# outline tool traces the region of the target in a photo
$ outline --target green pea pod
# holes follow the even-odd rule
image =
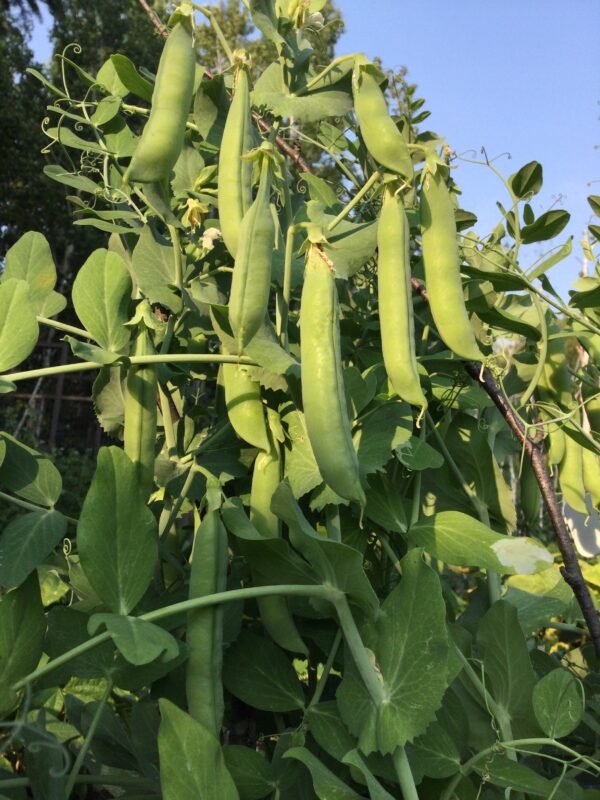
[[[269,444],[259,383],[251,378],[243,366],[235,364],[223,364],[222,369],[226,406],[230,422],[238,436],[253,446],[265,451],[269,451]]]
[[[530,461],[526,456],[523,461],[519,485],[520,505],[523,515],[524,523],[528,528],[538,519],[540,507],[541,495],[538,483]]]
[[[563,458],[558,466],[559,482],[564,501],[574,510],[587,515],[588,511],[585,501],[585,495],[583,473],[583,448],[569,436],[565,434],[565,449]]]
[[[282,468],[279,444],[271,439],[269,452],[259,452],[255,461],[252,480],[250,504],[252,522],[261,535],[266,538],[276,538],[280,536],[280,520],[271,510],[272,497],[282,479]],[[257,601],[262,622],[266,631],[277,645],[292,652],[307,654],[307,650],[296,628],[294,620],[284,596],[260,598]]]
[[[124,451],[138,467],[140,488],[146,497],[150,494],[153,484],[157,425],[157,365],[134,365],[129,368],[127,376],[125,398],[124,433]],[[154,351],[148,330],[142,326],[135,337],[133,354],[137,356],[153,355]]]
[[[409,182],[413,176],[413,167],[409,150],[402,134],[390,116],[385,98],[377,79],[370,70],[374,67],[362,64],[355,67],[353,75],[353,91],[355,111],[359,124],[362,137],[369,152],[376,161],[388,169],[402,176]]]
[[[263,156],[258,192],[256,198],[242,220],[237,253],[233,271],[229,304],[229,321],[241,353],[262,325],[267,310],[271,280],[272,259],[275,240],[275,224],[270,206],[271,164],[269,156]]]
[[[168,177],[177,160],[182,149],[187,119],[192,98],[195,74],[195,55],[192,30],[189,18],[180,17],[167,38],[161,56],[152,97],[152,104],[149,117],[124,178],[125,182],[161,182]]]
[[[566,436],[559,423],[552,423],[545,426],[548,455],[549,464],[556,465],[560,464],[564,457],[566,446]],[[541,413],[542,419],[548,419],[547,415]]]
[[[557,338],[548,338],[546,359],[543,371],[536,389],[541,399],[557,403],[562,408],[567,409],[573,406],[573,383],[565,352],[565,339],[561,337]],[[559,330],[555,327],[550,329],[549,333],[555,333]]]
[[[386,189],[378,226],[378,304],[384,365],[394,391],[404,400],[423,409],[427,407],[427,401],[421,388],[415,351],[414,323],[410,277],[409,232],[407,219],[401,197]]]
[[[585,448],[582,450],[583,470],[583,483],[585,490],[590,496],[592,503],[595,508],[600,508],[600,457],[595,453]]]
[[[585,408],[591,431],[598,436],[600,436],[600,387],[591,387],[584,383],[582,387],[582,392],[585,403]]]
[[[247,67],[242,65],[237,72],[233,97],[224,128],[219,157],[218,186],[218,206],[221,231],[224,242],[231,255],[235,258],[237,253],[241,223],[252,202],[252,163],[246,160],[242,160],[242,156],[252,148],[252,127],[249,82]]]
[[[212,606],[190,611],[187,618],[187,644],[189,653],[186,672],[186,694],[189,714],[218,738],[221,730],[224,706],[221,674],[223,647],[223,606]],[[195,599],[226,590],[228,559],[227,533],[217,511],[209,511],[198,526],[197,518],[192,558],[189,588],[189,599]]]
[[[308,435],[318,467],[325,482],[341,497],[365,505],[365,496],[360,482],[358,458],[353,443],[344,387],[341,358],[338,299],[332,267],[318,246],[311,245],[308,250],[301,302],[301,362],[302,398]]]
[[[422,186],[420,208],[422,239],[422,254],[426,284],[431,312],[439,334],[444,343],[462,359],[481,362],[484,358],[477,344],[465,305],[460,273],[460,265],[455,217],[450,195],[439,167],[435,174],[428,174]]]

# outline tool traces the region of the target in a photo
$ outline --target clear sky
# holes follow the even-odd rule
[[[532,261],[548,248],[564,241],[569,234],[574,236],[573,256],[552,269],[550,276],[564,296],[581,268],[581,252],[578,243],[591,217],[586,196],[600,193],[600,69],[598,57],[598,31],[600,27],[600,0],[410,0],[337,0],[347,28],[338,44],[337,54],[363,51],[370,57],[380,56],[386,69],[405,65],[432,115],[424,125],[442,135],[457,153],[480,160],[482,146],[495,165],[506,177],[530,160],[540,161],[544,168],[544,188],[531,204],[537,216],[551,207],[564,208],[571,213],[571,223],[559,238],[545,245],[531,245],[523,250],[523,259]],[[454,176],[464,192],[462,206],[478,215],[477,233],[485,236],[500,218],[495,202],[509,203],[503,186],[488,168],[461,163]],[[33,45],[38,60],[47,60],[51,54],[44,31],[48,24],[37,27]]]

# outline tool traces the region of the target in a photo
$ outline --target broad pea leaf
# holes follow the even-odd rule
[[[580,723],[585,707],[585,696],[582,684],[572,673],[564,669],[559,668],[552,671],[543,677],[535,686],[533,693],[533,708],[537,721],[547,737],[558,739],[567,736],[575,730]]]
[[[118,362],[122,363],[124,357],[117,353],[109,351],[70,336],[65,336],[64,340],[70,345],[73,355],[83,360],[95,362],[99,365],[111,366]]]
[[[149,663],[159,658],[163,661],[168,661],[177,657],[179,653],[178,643],[173,636],[161,627],[134,617],[111,614],[94,614],[87,625],[90,635],[96,634],[101,626],[105,626],[119,651],[127,661],[137,666]]]
[[[97,469],[83,504],[78,524],[77,539],[82,567],[92,586],[102,600],[115,614],[127,615],[142,597],[151,580],[157,556],[156,533],[157,523],[140,492],[137,471],[134,464],[119,447],[110,447],[99,450]]]
[[[342,762],[358,770],[362,775],[364,780],[367,785],[370,800],[395,800],[383,787],[374,775],[365,759],[360,754],[356,749],[349,752],[343,757]]]
[[[147,102],[150,103],[152,99],[153,89],[153,85],[140,74],[131,60],[122,54],[114,54],[110,56],[110,60],[120,81],[128,90]]]
[[[0,466],[0,487],[13,492],[24,499],[45,507],[53,507],[60,496],[62,489],[62,480],[59,472],[51,461],[33,449],[23,444],[7,433],[0,432],[0,439],[6,447],[4,459]]]
[[[73,174],[66,171],[65,168],[59,165],[48,165],[43,168],[44,175],[49,178],[57,182],[75,189],[78,191],[94,195],[99,191],[98,185],[85,176]]]
[[[101,127],[113,119],[119,113],[121,106],[121,98],[116,96],[109,96],[103,98],[99,103],[91,119],[94,125]]]
[[[300,498],[305,494],[318,486],[322,483],[322,478],[309,440],[303,413],[295,409],[291,406],[282,413],[282,419],[286,426],[291,446],[286,452],[285,467],[285,477],[289,482],[295,497]]]
[[[543,169],[541,164],[536,161],[531,161],[526,164],[508,179],[513,191],[518,198],[524,199],[528,199],[539,192],[543,183]]]
[[[408,753],[411,766],[416,774],[438,779],[450,777],[460,771],[461,764],[460,752],[453,739],[443,725],[434,720],[429,726],[424,734],[417,738],[409,748]]]
[[[434,448],[425,441],[412,435],[409,440],[400,445],[395,448],[395,452],[397,459],[409,469],[413,471],[419,471],[429,469],[436,469],[442,466],[444,462],[443,456]]]
[[[29,284],[24,280],[10,278],[4,280],[0,285],[0,373],[16,366],[25,360],[33,350],[38,340],[39,329],[34,308],[29,298]]]
[[[36,314],[41,314],[47,296],[52,293],[57,279],[56,269],[50,247],[44,235],[34,231],[28,231],[7,251],[3,278],[3,282],[13,278],[26,281],[29,286],[29,300]]]
[[[308,707],[304,718],[308,723],[308,729],[319,746],[337,761],[341,761],[346,754],[355,749],[356,745],[356,740],[349,732],[342,719],[335,701],[325,701]]]
[[[543,241],[554,238],[565,228],[570,219],[570,214],[563,210],[552,210],[544,213],[539,217],[530,225],[525,225],[521,230],[521,240],[523,244],[528,244]]]
[[[348,650],[343,678],[337,692],[338,706],[343,719],[350,731],[358,738],[360,750],[367,755],[375,750],[385,755],[422,734],[435,717],[448,684],[448,669],[449,647],[445,618],[446,613],[439,578],[424,562],[420,550],[414,548],[401,561],[402,579],[382,604],[380,614],[361,630],[365,644],[373,653],[377,672],[387,699],[379,708],[372,702]]]
[[[151,303],[155,302],[165,306],[175,313],[179,313],[182,308],[182,300],[170,287],[175,285],[176,281],[173,251],[173,247],[153,233],[151,226],[144,226],[138,242],[133,252],[132,263],[132,270],[135,281],[143,294]]]
[[[537,631],[554,616],[562,614],[573,600],[572,591],[560,573],[558,567],[552,567],[532,575],[516,575],[509,578],[505,584],[507,590],[503,598],[517,609],[518,619],[524,634],[528,636]]]
[[[195,95],[193,111],[194,121],[203,140],[216,147],[220,145],[229,107],[229,99],[222,76],[217,75],[209,79],[204,77]]]
[[[535,683],[535,678],[525,638],[518,621],[516,609],[503,599],[495,603],[484,616],[480,624],[477,637],[478,649],[482,655],[487,687],[496,701],[507,713],[511,722],[512,735],[516,738],[538,735],[540,731],[534,721],[532,702],[532,695]]]
[[[17,697],[11,688],[12,684],[23,678],[37,666],[42,654],[44,635],[46,628],[46,621],[41,600],[37,575],[33,574],[17,589],[0,596],[0,716],[11,710],[16,703]]]
[[[529,574],[546,570],[553,562],[553,557],[542,544],[529,537],[512,537],[495,533],[480,521],[458,511],[444,511],[429,517],[425,517],[410,528],[410,537],[413,542],[427,552],[447,563],[459,566],[476,566],[503,574],[511,574],[518,573]]]
[[[362,554],[353,548],[341,543],[327,540],[317,534],[303,514],[293,495],[290,485],[284,480],[274,493],[270,509],[288,525],[291,544],[311,565],[322,584],[338,588],[346,594],[350,600],[357,604],[368,614],[376,613],[379,604],[376,596],[363,568]]]
[[[239,800],[239,794],[231,775],[226,766],[221,746],[212,734],[198,722],[165,698],[160,698],[159,703],[161,718],[158,738],[161,786],[164,800],[183,800],[187,798],[202,798],[202,800]]]
[[[98,71],[96,77],[97,82],[109,95],[123,97],[129,93],[129,89],[120,78],[115,65],[110,57],[102,66]]]
[[[574,782],[560,778],[553,780],[545,778],[526,765],[510,759],[505,755],[496,754],[489,761],[477,763],[474,768],[480,774],[485,770],[486,780],[496,786],[508,788],[518,792],[525,792],[530,796],[546,798],[552,797],[553,800],[579,800],[582,796],[579,786]]]
[[[194,189],[195,182],[204,166],[204,161],[197,149],[188,145],[184,146],[174,167],[174,177],[171,183],[175,196],[186,199]]]
[[[116,353],[122,351],[130,339],[131,331],[125,324],[130,318],[129,307],[132,291],[132,283],[126,265],[118,254],[104,249],[97,249],[92,253],[78,272],[73,285],[72,297],[76,312],[83,325],[102,348]]]
[[[45,512],[32,512],[18,516],[11,520],[0,535],[0,586],[11,587],[21,584],[33,569],[43,562],[65,536],[67,525],[67,519],[56,510]]]
[[[572,244],[573,238],[571,235],[564,244],[553,253],[543,260],[538,264],[533,266],[531,270],[527,274],[527,278],[531,281],[543,275],[551,268],[559,263],[570,255],[572,251]]]
[[[223,664],[223,682],[228,691],[252,707],[267,711],[284,712],[305,708],[303,689],[295,670],[287,655],[269,639],[258,636],[247,630],[243,630],[237,640],[226,652]]]
[[[388,531],[399,533],[405,533],[407,529],[407,521],[405,507],[397,488],[389,478],[387,474],[379,473],[369,478],[369,486],[366,492],[367,503],[365,513],[367,517]]]
[[[226,766],[233,779],[240,796],[240,800],[258,800],[272,794],[276,786],[275,772],[265,755],[250,748],[238,745],[223,746],[223,754]]]
[[[360,800],[360,796],[332,772],[307,749],[303,747],[292,747],[286,751],[282,758],[299,760],[310,771],[316,796],[321,800]]]
[[[60,800],[65,797],[65,790],[67,774],[65,770],[65,754],[60,742],[54,734],[44,728],[44,713],[39,711],[36,723],[25,726],[18,734],[24,745],[23,760],[23,766],[30,778],[32,795],[41,800]]]
[[[413,426],[412,410],[408,404],[391,401],[382,405],[359,421],[359,426],[353,436],[354,444],[357,452],[361,474],[365,476],[378,471],[388,462],[393,451],[411,438]]]

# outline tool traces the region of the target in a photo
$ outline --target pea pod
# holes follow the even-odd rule
[[[422,239],[422,256],[430,308],[436,327],[443,342],[461,358],[474,361],[482,361],[484,357],[477,344],[465,305],[460,274],[460,265],[455,217],[450,195],[439,166],[435,174],[428,174],[422,186],[420,208]]]
[[[600,383],[597,382],[597,376],[594,376],[596,381],[595,387],[592,383],[583,382],[582,387],[582,393],[585,404],[585,409],[589,424],[592,433],[600,437]]]
[[[561,408],[567,409],[573,406],[573,383],[565,351],[565,338],[553,335],[558,332],[558,328],[554,326],[549,329],[550,337],[547,343],[547,353],[543,371],[536,388],[540,399],[558,403]]]
[[[221,673],[222,667],[223,609],[221,605],[189,611],[187,621],[187,644],[189,653],[186,672],[186,694],[189,714],[218,738],[221,729],[224,706]],[[218,512],[210,510],[196,528],[192,557],[188,599],[194,599],[224,591],[226,587],[228,560],[227,534]]]
[[[415,406],[427,408],[427,401],[421,389],[415,351],[414,325],[410,277],[409,228],[401,197],[387,188],[378,225],[378,303],[384,364],[393,389],[401,398]]]
[[[583,483],[585,490],[591,498],[592,504],[595,508],[600,508],[600,457],[594,452],[584,447],[582,451],[583,469]]]
[[[271,500],[282,478],[282,468],[279,444],[271,438],[269,452],[260,452],[255,460],[252,481],[250,503],[252,523],[264,538],[276,538],[280,536],[280,520],[271,510]],[[283,648],[293,652],[306,654],[307,650],[297,630],[285,597],[281,596],[259,598],[257,601],[261,619],[265,629],[276,644]]]
[[[344,387],[341,358],[338,299],[332,267],[319,247],[312,244],[307,251],[306,267],[301,300],[301,363],[302,395],[307,431],[317,464],[325,482],[342,498],[357,501],[364,506],[365,496],[360,482],[358,459],[353,443]]]
[[[574,510],[587,515],[588,511],[585,501],[585,493],[583,477],[583,448],[573,439],[565,434],[565,449],[563,457],[558,467],[559,482],[564,501]]]
[[[362,137],[369,152],[375,160],[388,169],[402,176],[408,181],[412,179],[413,167],[406,141],[389,114],[385,97],[373,72],[374,66],[363,64],[356,65],[353,75],[353,93],[355,110]]]
[[[138,467],[140,489],[146,497],[150,494],[153,483],[157,424],[157,365],[133,365],[128,369],[125,398],[124,437],[124,451]],[[133,354],[137,356],[153,355],[154,351],[148,330],[142,326],[135,337]]]
[[[247,371],[243,366],[236,364],[222,364],[222,370],[226,407],[230,421],[238,436],[253,446],[265,451],[269,451],[269,444],[259,383],[251,378]]]
[[[538,519],[540,507],[541,495],[538,483],[530,461],[526,456],[523,461],[519,485],[520,507],[522,511],[525,525],[528,529]]]
[[[237,253],[241,223],[252,202],[252,163],[242,159],[242,155],[252,149],[252,126],[248,71],[246,65],[241,65],[237,72],[232,102],[228,112],[221,142],[219,157],[218,186],[218,204],[221,232],[225,244],[234,259]]]
[[[237,253],[233,271],[229,304],[229,319],[240,353],[261,327],[267,310],[271,280],[271,272],[275,233],[275,224],[270,206],[271,167],[269,156],[262,156],[261,174],[257,196],[242,220]]]
[[[180,15],[167,39],[161,55],[152,97],[152,104],[149,117],[124,178],[125,182],[161,182],[168,177],[177,160],[182,149],[187,119],[193,92],[195,72],[195,57],[191,20]]]

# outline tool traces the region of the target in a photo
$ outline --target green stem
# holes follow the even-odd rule
[[[51,319],[38,315],[36,318],[39,323],[77,336],[86,339],[93,340],[92,336],[88,331]]]
[[[53,507],[47,507],[34,504],[0,491],[0,499],[2,499],[26,510],[41,513],[48,513],[53,510]],[[69,522],[75,525],[78,525],[78,520],[69,516],[62,514],[63,517]]]
[[[228,42],[211,9],[192,3],[192,6],[206,17],[210,22],[215,32],[215,34],[225,53],[231,65],[234,65],[234,56]]]
[[[420,514],[422,479],[422,471],[418,470],[415,475],[413,481],[413,494],[411,504],[411,513],[409,523],[409,530],[418,522]],[[426,443],[427,420],[424,416],[421,422],[421,427],[419,435],[421,442]]]
[[[65,787],[65,799],[69,800],[76,781],[101,719],[102,714],[111,694],[113,685],[112,680],[109,679],[106,689],[96,709],[83,743],[78,753]]]
[[[400,747],[395,750],[392,757],[395,769],[402,793],[403,800],[419,800],[419,798],[410,766],[404,747]]]
[[[385,699],[385,691],[374,666],[370,659],[363,642],[350,609],[346,596],[342,595],[334,603],[346,643],[365,686],[375,705],[380,706]]]
[[[328,538],[332,541],[338,542],[342,542],[341,523],[339,509],[339,505],[326,505],[326,525]]]
[[[327,228],[328,232],[331,232],[361,200],[381,177],[381,173],[375,171],[358,192],[353,197],[349,203],[342,210],[328,225]]]
[[[309,708],[319,702],[323,692],[343,637],[342,630],[339,628],[336,634],[321,675],[318,681],[314,694],[309,703]]]
[[[279,323],[280,327],[277,333],[282,347],[289,352],[288,328],[289,309],[291,294],[292,267],[294,236],[296,232],[296,226],[290,225],[287,230],[284,266],[283,293]]]
[[[179,233],[176,227],[172,225],[167,225],[173,246],[175,275],[175,284],[180,291],[183,292],[183,265]]]
[[[538,363],[531,380],[526,389],[522,394],[520,400],[520,408],[524,407],[532,396],[542,376],[544,369],[547,356],[548,344],[548,334],[545,313],[541,305],[539,298],[534,294],[532,298],[539,318],[542,338],[540,348]]]
[[[164,390],[159,383],[158,388],[160,401],[160,405],[163,423],[163,428],[165,436],[165,442],[167,446],[167,450],[170,454],[176,452],[176,442],[173,423],[171,415],[171,410],[168,397],[167,395],[168,389]]]
[[[150,622],[155,622],[179,614],[184,614],[196,609],[228,602],[243,601],[248,599],[275,595],[316,597],[336,604],[342,595],[340,591],[330,586],[300,585],[271,585],[232,590],[191,599],[160,608],[137,617],[138,619]],[[14,684],[12,688],[16,691],[23,688],[41,677],[51,672],[56,668],[110,640],[111,636],[108,631],[104,631],[48,662]]]
[[[402,575],[399,558],[389,543],[387,536],[382,534],[378,534],[378,538],[383,549],[390,560],[395,570],[401,575]]]
[[[245,356],[218,354],[195,354],[182,353],[178,354],[159,354],[143,356],[130,356],[128,361],[132,364],[189,363],[227,363],[244,364],[250,366],[258,366],[257,362]],[[0,379],[12,382],[62,374],[99,369],[108,365],[95,362],[84,361],[80,362],[33,370],[4,374],[0,375]]]

